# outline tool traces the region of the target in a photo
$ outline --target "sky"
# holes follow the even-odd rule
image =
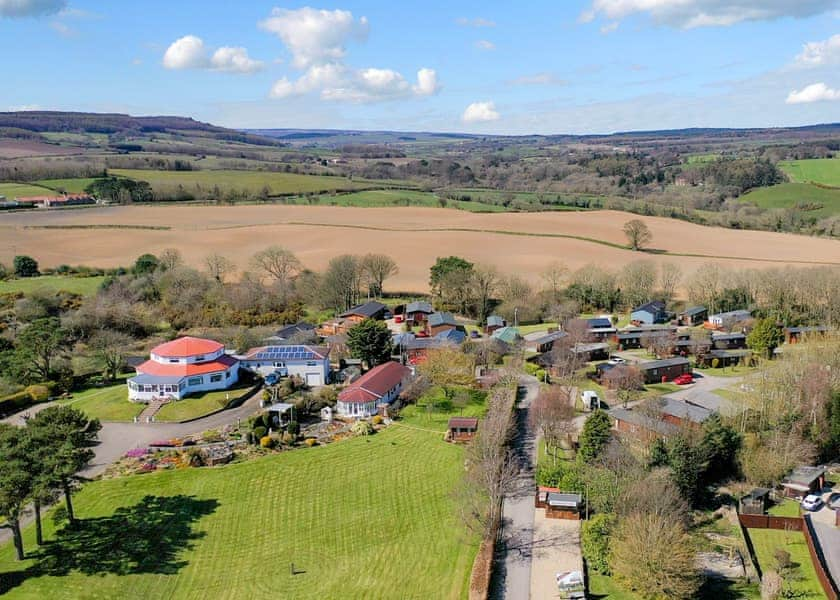
[[[766,127],[840,122],[840,0],[527,0],[523,2],[369,2],[348,0],[310,5],[255,1],[204,0],[113,2],[85,0],[0,0],[0,110],[69,110],[186,116],[234,128],[316,128],[516,134],[598,133],[692,127]]]

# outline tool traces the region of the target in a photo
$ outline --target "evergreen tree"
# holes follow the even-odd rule
[[[389,361],[392,347],[391,342],[392,338],[391,333],[386,324],[382,321],[366,319],[349,330],[347,336],[347,344],[353,356],[362,360],[371,368],[377,365]]]
[[[0,423],[0,513],[5,519],[12,531],[14,544],[18,560],[24,560],[25,556],[21,532],[20,519],[32,490],[31,459],[24,430],[15,426]]]
[[[612,422],[609,416],[605,411],[598,409],[591,414],[585,422],[579,441],[578,459],[583,462],[587,463],[597,458],[610,439],[611,435]]]
[[[759,319],[750,332],[747,337],[747,344],[749,348],[767,358],[771,357],[773,350],[783,343],[784,337],[781,328],[771,319]]]

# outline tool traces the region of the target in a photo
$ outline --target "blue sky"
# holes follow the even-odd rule
[[[183,115],[231,127],[291,127],[457,131],[510,134],[545,133],[600,133],[629,130],[713,126],[736,127],[784,126],[840,121],[840,0],[636,0],[532,1],[521,3],[454,2],[396,3],[348,1],[307,5],[269,2],[189,1],[97,2],[85,0],[0,0],[0,76],[5,83],[0,110],[29,108]]]

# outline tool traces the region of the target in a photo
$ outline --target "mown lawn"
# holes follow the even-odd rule
[[[795,597],[816,599],[825,597],[816,575],[810,556],[804,536],[801,532],[791,531],[750,528],[748,532],[753,544],[758,562],[763,572],[775,570],[777,562],[773,553],[780,548],[790,553],[791,560],[794,565],[798,565],[798,573],[796,577],[790,577],[786,581],[790,582],[793,591],[803,595]]]
[[[373,187],[368,183],[355,182],[346,178],[327,176],[317,176],[288,173],[249,171],[215,170],[193,171],[172,171],[125,169],[112,169],[112,174],[148,182],[154,188],[174,188],[181,184],[187,191],[199,184],[205,190],[217,185],[223,190],[246,190],[253,193],[258,193],[266,186],[269,190],[269,194],[292,194],[363,189]]]
[[[80,193],[84,192],[85,188],[97,179],[91,178],[69,178],[67,179],[50,179],[40,180],[34,183],[44,186],[53,190],[62,190],[68,193]]]
[[[241,395],[255,384],[251,379],[237,383],[234,387],[227,390],[212,391],[190,396],[181,400],[165,404],[159,411],[155,417],[155,421],[176,422],[196,418],[218,410],[227,405],[229,401]]]
[[[447,430],[448,420],[452,417],[483,417],[486,411],[486,393],[472,389],[472,397],[469,403],[462,409],[447,405],[442,388],[434,388],[418,399],[416,404],[405,406],[400,413],[400,423],[411,426],[437,430],[442,432]]]
[[[463,472],[463,448],[442,442],[437,434],[393,426],[378,434],[311,449],[303,449],[218,468],[175,470],[88,483],[75,498],[76,513],[83,521],[77,531],[57,535],[50,518],[45,519],[45,534],[50,543],[41,559],[37,557],[32,526],[25,531],[25,544],[31,558],[22,564],[14,561],[10,542],[0,548],[0,593],[7,598],[163,599],[318,598],[465,598],[469,572],[477,546],[458,519],[452,491]]]
[[[800,516],[800,507],[798,502],[790,499],[786,499],[781,502],[772,506],[768,511],[769,514],[777,516],[797,517]]]
[[[59,276],[40,276],[36,277],[0,281],[0,293],[22,292],[28,294],[36,290],[41,289],[57,292],[64,291],[75,293],[85,296],[92,296],[97,292],[105,278],[103,276],[83,277]]]
[[[840,189],[826,189],[807,183],[783,183],[777,185],[755,189],[741,197],[741,202],[751,202],[762,208],[771,209],[802,207],[801,214],[821,218],[840,212]]]
[[[104,387],[93,387],[83,391],[72,394],[70,399],[60,402],[82,411],[91,418],[97,418],[103,421],[131,421],[142,412],[144,405],[139,403],[129,402],[128,397],[128,391],[124,380],[130,375],[121,375],[118,383]]]
[[[788,161],[780,161],[778,165],[794,182],[813,182],[833,186],[840,186],[840,159],[834,158],[832,159],[808,159]]]
[[[12,201],[17,197],[40,196],[49,195],[51,190],[34,185],[22,183],[0,183],[0,196],[5,196],[6,200]]]

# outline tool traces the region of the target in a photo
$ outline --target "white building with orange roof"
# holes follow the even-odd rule
[[[151,352],[150,359],[136,367],[137,375],[127,380],[129,399],[136,402],[148,402],[154,400],[179,400],[192,393],[227,389],[238,381],[239,369],[239,361],[226,353],[224,345],[212,340],[192,337],[182,337],[155,347]]]

